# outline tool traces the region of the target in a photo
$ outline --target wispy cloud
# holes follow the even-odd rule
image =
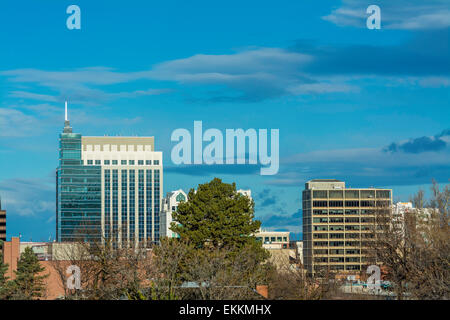
[[[405,142],[397,143],[394,142],[384,149],[384,151],[393,153],[396,152],[401,152],[417,154],[418,153],[439,151],[445,149],[450,142],[450,128],[449,130],[445,130],[441,133],[437,135],[430,137],[425,136],[417,138],[411,139]]]
[[[434,178],[438,181],[447,182],[450,176],[450,137],[447,129],[443,132],[433,137],[422,137],[392,144],[388,147],[322,150],[298,154],[282,159],[280,167],[280,173],[266,182],[269,184],[283,186],[296,186],[301,185],[308,180],[315,178],[335,178],[344,180],[353,185],[371,185],[376,186],[417,184],[428,183]]]
[[[28,115],[19,110],[12,109],[8,108],[0,108],[0,137],[20,137],[27,136],[38,130],[39,126],[38,120],[35,116]]]
[[[393,29],[419,30],[426,29],[440,29],[450,27],[450,12],[449,5],[447,0],[429,0],[425,1],[419,0],[379,0],[375,2],[366,0],[342,0],[342,4],[328,15],[322,18],[340,26],[366,27],[366,20],[369,15],[366,12],[367,7],[372,4],[378,5],[381,10],[381,20],[382,28]]]
[[[0,181],[0,192],[3,207],[7,210],[8,215],[29,216],[44,215],[49,217],[55,214],[55,185],[46,179],[22,179],[19,178]]]
[[[261,218],[262,228],[271,230],[276,231],[287,231],[298,234],[302,232],[302,210],[301,209],[291,214],[275,214],[267,215]]]

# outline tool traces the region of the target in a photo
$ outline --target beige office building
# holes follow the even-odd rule
[[[162,196],[163,184],[162,152],[154,151],[154,137],[89,137],[83,136],[82,141],[82,161],[85,166],[101,166],[101,213],[101,224],[102,234],[104,238],[117,237],[119,244],[134,240],[137,243],[159,242],[159,222],[160,208]]]
[[[303,253],[304,265],[309,273],[315,273],[320,270],[343,273],[359,273],[367,262],[367,244],[373,234],[372,230],[375,224],[375,215],[380,208],[390,208],[392,204],[392,189],[366,188],[346,188],[345,182],[333,179],[315,179],[307,182],[302,196],[303,218]]]

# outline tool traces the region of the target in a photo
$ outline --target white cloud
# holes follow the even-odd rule
[[[8,179],[6,180],[0,181],[0,192],[2,199],[2,205],[7,211],[9,215],[28,216],[43,215],[50,215],[55,213],[55,185],[46,181],[48,179],[37,180],[39,179]]]
[[[322,18],[341,26],[366,27],[366,20],[369,15],[366,12],[367,7],[372,4],[378,5],[381,10],[381,28],[414,30],[425,29],[438,29],[450,27],[450,12],[448,0],[429,0],[425,1],[421,0],[379,0],[375,3],[365,0],[343,0],[341,6],[333,11],[328,15]]]
[[[22,111],[8,108],[0,108],[0,137],[21,137],[29,135],[33,132],[35,132],[38,127],[38,121],[35,117],[28,115],[24,114]]]

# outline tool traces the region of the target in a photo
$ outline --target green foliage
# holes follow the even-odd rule
[[[215,178],[210,182],[199,186],[197,192],[191,189],[188,196],[188,201],[181,203],[178,207],[178,211],[173,213],[173,219],[179,223],[172,223],[171,230],[179,234],[181,238],[187,240],[197,248],[201,248],[207,246],[211,246],[215,248],[234,247],[240,248],[246,245],[253,244],[256,240],[253,235],[260,227],[260,221],[254,220],[254,202],[247,197],[236,192],[236,185],[223,183],[220,179]]]
[[[44,293],[45,289],[44,279],[48,277],[48,275],[43,275],[45,268],[40,265],[39,261],[31,248],[27,247],[21,256],[18,262],[17,269],[15,272],[16,278],[12,283],[14,292],[13,297],[14,299],[27,300],[42,297]]]
[[[203,299],[245,298],[240,291],[251,292],[248,288],[254,288],[257,283],[264,282],[269,266],[262,263],[268,259],[269,254],[256,239],[255,234],[261,226],[260,221],[254,220],[254,202],[244,195],[237,192],[235,183],[231,184],[224,183],[216,177],[208,183],[199,185],[197,191],[191,189],[188,196],[188,201],[179,204],[177,212],[172,213],[175,222],[171,224],[171,230],[179,234],[180,238],[172,244],[183,242],[188,244],[184,257],[177,262],[177,278],[183,281],[189,281],[197,283],[209,283],[208,287],[202,287],[198,289]],[[229,286],[241,287],[245,289],[225,289]],[[156,256],[161,255],[156,251]],[[170,252],[174,250],[166,250]]]
[[[3,262],[3,256],[0,252],[0,300],[6,299],[8,297],[9,293],[9,289],[8,276],[7,278],[6,273],[7,271],[9,266]]]
[[[6,278],[6,273],[8,269],[8,264],[5,264],[3,261],[3,254],[0,253],[0,288],[4,287],[8,278],[7,276]]]

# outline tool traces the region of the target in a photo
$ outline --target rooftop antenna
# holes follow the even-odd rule
[[[67,101],[65,101],[65,121],[68,121],[68,112]]]

